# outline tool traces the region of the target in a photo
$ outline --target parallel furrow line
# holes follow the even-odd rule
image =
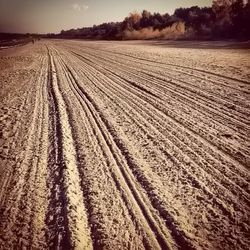
[[[167,119],[170,119],[179,125],[184,126],[186,130],[188,128],[189,132],[197,137],[197,136],[207,143],[210,144],[210,147],[214,147],[219,149],[222,152],[229,158],[237,162],[237,165],[240,164],[246,165],[245,158],[241,158],[241,154],[233,154],[236,158],[232,158],[231,154],[236,150],[230,146],[229,145],[225,148],[223,143],[219,142],[221,141],[213,135],[209,134],[208,135],[206,131],[201,131],[200,127],[196,124],[186,118],[184,120],[173,112],[171,107],[167,109],[168,108],[163,108],[164,102],[158,99],[152,100],[155,99],[151,96],[147,97],[147,93],[138,92],[137,88],[135,94],[134,92],[134,97],[136,98],[141,97],[143,101],[144,100],[151,104],[154,108],[162,113],[162,115],[166,116]],[[128,92],[130,96],[134,91],[127,85],[126,86],[123,91],[128,91],[128,88],[132,90]],[[121,76],[116,73],[112,71],[108,70],[109,73],[111,73],[122,80]],[[91,67],[94,67],[91,62]],[[201,133],[197,133],[196,130],[200,132]],[[211,141],[211,136],[213,139],[213,141]],[[103,69],[106,70],[108,69]]]

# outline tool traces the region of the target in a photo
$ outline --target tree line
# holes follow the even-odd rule
[[[188,8],[177,8],[173,14],[174,15],[155,13],[151,13],[145,9],[141,13],[137,12],[130,13],[122,22],[115,22],[105,23],[91,27],[86,27],[77,29],[63,30],[58,34],[48,34],[47,37],[75,38],[94,39],[114,39],[118,40],[127,39],[167,38],[194,39],[250,39],[250,30],[249,26],[250,22],[250,4],[248,0],[214,0],[211,7],[202,7],[195,6]]]

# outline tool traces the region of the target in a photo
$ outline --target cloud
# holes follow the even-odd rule
[[[84,4],[74,3],[72,6],[74,10],[81,11],[85,11],[90,7]]]
[[[83,10],[86,10],[90,7],[88,6],[83,4],[82,7]]]

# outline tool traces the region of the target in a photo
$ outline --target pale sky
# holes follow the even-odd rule
[[[213,0],[131,0],[0,0],[0,32],[37,33],[59,33],[62,29],[66,30],[72,28],[81,28],[87,26],[91,26],[95,24],[100,24],[104,22],[121,21],[131,12],[135,10],[140,11],[145,9],[153,13],[158,12],[162,14],[167,13],[172,14],[177,7],[190,7],[196,5],[203,7],[206,6],[211,6]]]

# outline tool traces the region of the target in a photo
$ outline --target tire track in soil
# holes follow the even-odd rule
[[[111,135],[108,131],[100,117],[90,96],[84,91],[79,89],[76,80],[67,66],[64,64],[68,72],[71,79],[71,83],[74,89],[73,92],[76,92],[84,102],[94,121],[99,133],[102,136],[103,140],[111,154],[114,161],[119,169],[120,173],[115,170],[113,174],[113,177],[116,183],[118,189],[121,193],[125,201],[128,205],[130,202],[127,196],[128,195],[132,201],[135,204],[134,209],[137,210],[137,206],[140,208],[141,212],[139,212],[141,216],[145,218],[144,226],[148,227],[147,223],[152,232],[150,234],[155,235],[158,242],[162,249],[171,249],[170,245],[166,240],[166,233],[162,232],[160,228],[157,224],[146,205],[145,205],[140,193],[136,189],[136,184],[132,180],[129,173],[123,169],[124,165],[127,168],[126,164],[122,158],[122,152],[117,151],[117,145],[115,145]],[[123,195],[123,189],[127,190],[127,194],[127,195]],[[130,212],[135,213],[132,217],[136,218],[135,211]],[[121,175],[122,177],[118,176]],[[147,239],[144,240],[147,241]]]
[[[142,108],[139,106],[142,106],[137,103],[133,104],[135,97],[133,99],[133,97],[128,99],[129,101],[130,106],[128,106],[128,110],[131,106],[132,107],[135,109],[139,109],[139,112],[136,116],[140,117],[140,115],[139,113],[142,112],[150,119],[150,117],[154,117],[155,122],[158,122],[159,124],[156,123],[156,124],[158,128],[160,123],[160,119],[162,119],[162,116],[157,117],[157,112],[155,112],[155,114],[150,113],[149,110],[147,110],[146,106]],[[174,135],[179,142],[178,141],[174,141],[177,143],[178,147],[183,148],[183,146],[181,146],[183,143],[183,139],[178,139],[178,137],[179,135],[174,134],[172,135],[168,135],[168,137],[172,139]],[[104,86],[103,87],[103,88],[97,86],[98,90],[99,91],[104,93],[106,92],[103,92]],[[123,100],[126,100],[126,96],[124,95],[123,95],[119,97]],[[163,132],[165,134],[163,127],[163,125],[160,125],[161,126],[162,126],[161,130],[160,130],[163,136]],[[127,113],[128,116],[133,116],[125,111],[127,110],[125,109],[122,110],[124,111],[122,112]],[[120,106],[119,102],[118,104],[117,102],[116,105]],[[115,102],[115,100],[111,100],[111,102]],[[171,131],[170,127],[169,126],[169,131]],[[136,123],[137,123],[137,121],[133,121]],[[188,147],[189,147],[189,145],[185,145]],[[213,170],[217,171],[216,169]],[[137,106],[137,107],[135,106],[136,104]],[[243,192],[245,191],[243,190],[242,190]],[[212,155],[211,153],[211,155],[210,158]],[[204,148],[204,145],[203,146]],[[211,171],[210,172],[211,174]]]
[[[176,115],[174,109],[173,111],[173,107],[169,107],[169,109],[164,108],[164,104],[163,101],[157,99],[153,100],[151,100],[155,98],[149,97],[148,97],[144,94],[143,96],[142,93],[138,92],[137,94],[135,93],[136,96],[143,97],[141,98],[151,104],[155,108],[171,119],[173,121],[179,126],[179,125],[183,126],[187,128],[188,127],[189,132],[190,133],[195,135],[196,136],[201,137],[204,142],[209,145],[213,148],[217,148],[223,152],[226,156],[228,158],[238,162],[243,165],[242,168],[246,167],[246,163],[248,158],[247,156],[243,157],[245,155],[234,153],[235,149],[230,146],[225,147],[221,141],[214,135],[210,134],[207,134],[201,131],[199,127],[202,125],[197,126],[197,124],[195,124],[190,120],[185,119],[185,124],[183,118],[178,115],[179,114]],[[115,74],[113,70],[106,69],[106,67],[102,66],[102,70],[106,71],[106,70],[117,78],[121,79],[127,82],[127,79],[122,77],[116,73]],[[92,68],[93,67],[93,61],[89,59],[88,60],[90,64]],[[124,90],[128,91],[125,87]],[[161,105],[160,107],[159,103],[160,101]],[[128,90],[130,91],[135,92],[132,90]],[[191,125],[189,127],[187,125]],[[210,139],[212,138],[213,140]]]
[[[23,152],[12,159],[17,161],[12,173],[3,172],[7,180],[0,185],[0,210],[2,214],[0,221],[0,249],[109,249],[116,247],[120,249],[162,249],[239,248],[244,249],[248,245],[249,181],[247,162],[250,158],[242,159],[249,151],[244,140],[249,141],[247,137],[249,107],[243,98],[237,102],[233,111],[223,104],[234,104],[236,97],[230,95],[228,100],[225,94],[216,89],[215,96],[210,98],[210,85],[228,88],[226,93],[241,92],[240,85],[247,88],[250,82],[229,75],[225,76],[200,68],[155,60],[147,55],[143,58],[128,48],[127,54],[121,50],[83,45],[82,48],[78,45],[50,41],[43,44],[47,52],[41,51],[41,68],[37,74],[35,87],[23,98],[24,102],[20,108],[20,114],[26,104],[30,108],[31,118]],[[238,146],[217,137],[216,132],[231,128],[241,136],[242,155],[235,156]],[[13,131],[12,148],[22,130],[22,124]],[[203,91],[202,84],[195,88],[195,79],[202,79],[207,76]],[[113,227],[120,230],[115,234],[111,233]],[[169,82],[167,73],[176,80]],[[109,203],[113,203],[107,208],[102,207]],[[179,73],[184,74],[184,78],[178,77]],[[103,187],[98,193],[95,188]],[[132,68],[140,62],[139,68]],[[121,213],[112,216],[113,211]],[[193,110],[195,115],[187,114]],[[231,124],[223,124],[228,120]]]
[[[80,181],[73,138],[68,116],[64,101],[58,85],[57,71],[55,67],[53,55],[48,47],[49,65],[49,74],[48,83],[50,107],[50,143],[51,143],[49,151],[49,171],[48,186],[50,190],[49,204],[46,222],[48,227],[47,230],[47,243],[50,249],[92,249],[92,242],[89,231],[86,211],[84,206],[82,190],[80,185]]]
[[[173,75],[171,71],[166,79],[166,72],[157,70],[152,72],[152,68],[149,72],[145,67],[139,67],[139,72],[130,65],[123,61],[120,61],[116,58],[111,56],[110,53],[105,53],[105,58],[95,52],[84,51],[85,55],[89,55],[87,60],[91,60],[94,55],[94,61],[99,61],[100,58],[106,62],[105,65],[109,62],[111,71],[114,71],[120,75],[120,73],[124,68],[128,68],[124,74],[136,77],[140,82],[139,86],[146,85],[143,83],[147,83],[147,89],[151,89],[148,86],[152,86],[152,82],[155,86],[152,90],[163,98],[164,101],[174,97],[171,95],[175,95],[178,101],[186,106],[187,104],[192,110],[195,105],[197,110],[197,111],[204,115],[204,119],[208,115],[212,120],[205,119],[206,123],[209,122],[215,123],[213,120],[218,120],[223,127],[225,123],[228,128],[235,130],[235,126],[237,123],[237,130],[240,129],[239,132],[243,133],[243,140],[248,140],[247,132],[244,124],[248,116],[246,112],[248,109],[245,108],[244,110],[242,119],[240,119],[239,113],[237,113],[241,111],[241,108],[235,111],[229,107],[233,105],[228,102],[228,97],[224,98],[226,102],[222,102],[225,104],[214,105],[215,100],[211,103],[211,94],[207,95],[206,93],[205,97],[201,97],[203,90],[199,91],[198,96],[196,92],[199,87],[193,88],[190,89],[190,85],[194,85],[186,77],[184,82],[179,76],[176,80],[170,79],[171,74],[173,78]],[[162,90],[158,94],[155,90],[155,87],[161,85]],[[225,122],[227,115],[231,119],[233,119],[233,123],[231,122]],[[235,154],[239,159],[242,158],[241,153]],[[131,82],[130,78],[126,77],[126,80]],[[183,90],[183,82],[188,89],[185,87]],[[118,65],[114,65],[114,62],[118,63]],[[164,91],[165,95],[161,95]],[[221,134],[225,133],[222,130]],[[194,96],[194,90],[196,94]],[[235,107],[235,101],[233,106]],[[198,103],[196,99],[198,99]]]
[[[235,88],[235,81],[232,85],[234,86],[228,86],[228,78],[223,79],[223,76],[213,79],[211,77],[207,77],[203,74],[199,75],[199,71],[194,68],[190,68],[191,72],[192,73],[181,70],[178,70],[178,67],[182,67],[181,65],[165,63],[163,62],[148,60],[153,62],[149,64],[146,58],[137,57],[132,54],[126,54],[115,51],[104,50],[99,48],[95,48],[88,46],[83,46],[77,51],[82,51],[86,54],[90,53],[96,57],[100,57],[100,53],[95,52],[98,51],[105,55],[105,58],[101,58],[105,60],[105,61],[111,59],[112,65],[115,62],[119,64],[122,62],[122,69],[126,65],[133,69],[129,66],[134,63],[138,64],[143,67],[143,71],[148,69],[150,73],[154,69],[154,73],[157,73],[157,76],[163,76],[169,78],[169,76],[173,76],[177,77],[185,73],[188,77],[185,78],[185,81],[181,81],[189,86],[194,84],[188,79],[191,77],[195,78],[204,83],[204,77],[207,81],[206,83],[212,84],[215,86],[220,85],[218,86],[223,86],[223,90],[228,88],[234,91],[238,91],[240,93],[249,94],[250,92],[246,90],[242,90],[242,85],[239,86],[239,88]],[[247,102],[240,102],[241,105],[237,105],[240,99],[235,99],[233,104],[234,108],[230,111],[234,111],[235,107],[240,110]],[[212,94],[213,97],[216,96],[225,100],[226,101],[230,100],[227,95],[226,99],[223,94],[217,95],[213,89],[213,92],[209,91],[207,92]],[[205,90],[195,83],[193,90],[199,89],[203,91]],[[225,107],[230,107],[232,106],[229,102]],[[70,51],[73,48],[65,45]],[[243,110],[248,111],[249,105]],[[246,86],[246,89],[249,89],[249,82]],[[222,79],[226,80],[226,83],[224,80],[222,84]],[[120,55],[120,59],[118,56],[116,55]],[[171,66],[171,69],[168,68]],[[112,55],[115,54],[115,56]],[[146,59],[146,61],[143,60]],[[176,74],[173,73],[176,72]]]
[[[155,231],[156,235],[161,246],[164,250],[167,246],[165,242],[163,245],[164,239],[159,238],[160,233],[156,232],[159,230],[156,226],[158,223],[152,220],[153,215],[148,215],[149,211],[145,208],[150,204],[145,205],[142,201],[139,194],[137,190],[135,190],[136,185],[134,177],[132,177],[132,181],[128,175],[128,173],[134,168],[135,162],[126,154],[127,150],[117,137],[114,133],[113,135],[114,130],[110,126],[107,120],[103,117],[98,108],[92,99],[83,89],[79,84],[77,80],[69,67],[65,63],[64,65],[69,73],[71,78],[72,84],[77,92],[84,98],[86,103],[94,118],[104,139],[109,147],[111,152],[119,167],[126,182],[134,196],[150,226],[152,227],[152,231]],[[167,222],[168,230],[170,231],[173,238],[179,247],[179,248],[188,249],[193,247],[181,234],[175,227],[172,223],[173,220],[169,214],[165,210],[161,215],[164,213],[164,218]],[[117,147],[119,150],[121,155],[125,158],[127,167],[129,170],[125,173],[119,162],[120,161],[117,157],[113,147]],[[154,205],[154,209],[159,209]],[[110,143],[109,138],[112,138]],[[119,182],[117,186],[121,185]],[[133,173],[131,171],[130,175]]]
[[[233,120],[234,123],[239,123],[238,128],[241,128],[244,124],[248,125],[247,121],[243,121],[248,118],[247,113],[240,110],[238,110],[238,116],[235,116],[235,111],[231,109],[229,113],[228,110],[230,109],[223,110],[229,106],[227,105],[232,106],[232,104],[228,103],[228,97],[226,98],[214,99],[214,94],[212,100],[209,94],[204,95],[203,90],[197,92],[197,88],[190,88],[190,86],[193,86],[188,79],[183,80],[178,78],[169,80],[165,79],[165,72],[153,72],[149,71],[145,68],[141,69],[139,73],[130,65],[127,65],[119,61],[115,58],[110,59],[109,57],[101,57],[101,55],[96,55],[96,53],[83,51],[86,55],[91,56],[88,58],[84,57],[85,60],[92,62],[93,56],[96,63],[98,57],[113,66],[109,70],[113,72],[119,73],[121,78],[120,72],[124,72],[128,76],[134,76],[142,81],[156,84],[156,86],[160,85],[166,92],[167,95],[169,91],[178,97],[179,102],[189,101],[184,104],[193,107],[193,103],[198,106],[202,114],[207,108],[209,112],[206,114],[215,114],[215,115],[223,118],[229,116],[229,118]],[[224,104],[218,108],[213,104],[217,100],[222,101],[222,99],[225,99]],[[135,83],[126,77],[126,81],[128,81],[133,84]],[[113,64],[115,59],[119,66]],[[83,56],[81,55],[71,51],[73,53],[79,56]],[[238,119],[240,118],[239,114],[243,115],[242,119]],[[107,66],[101,66],[108,70]],[[222,121],[222,125],[226,122]],[[243,110],[248,111],[248,108]],[[177,86],[180,90],[176,89]],[[170,77],[172,74],[170,71]],[[195,95],[195,101],[194,98],[194,93]],[[141,87],[141,84],[138,85]],[[148,91],[148,89],[144,88],[145,89]],[[184,86],[181,85],[184,84]]]
[[[239,79],[232,77],[223,75],[213,72],[206,70],[194,68],[187,66],[162,62],[156,61],[141,57],[137,57],[131,54],[126,54],[121,52],[113,51],[111,52],[114,54],[121,55],[128,58],[130,61],[131,59],[132,58],[138,60],[141,62],[148,62],[152,63],[157,64],[168,66],[172,66],[176,68],[186,69],[195,71],[208,74],[214,76],[237,82],[243,83],[247,85],[249,85],[250,83],[249,81],[244,81],[246,80]],[[100,50],[98,51],[106,52],[106,51],[99,48],[95,48],[95,50]],[[93,50],[93,47],[85,46],[83,47]],[[182,71],[181,71],[181,73],[187,73]],[[236,90],[242,90],[237,88],[236,88]]]
[[[116,163],[93,117],[81,96],[77,93],[72,85],[74,83],[68,75],[67,70],[61,60],[58,60],[58,65],[61,69],[61,75],[66,77],[64,87],[65,99],[69,98],[68,103],[68,107],[72,106],[76,107],[77,115],[77,120],[81,119],[85,128],[79,133],[77,126],[74,126],[77,140],[82,140],[81,144],[77,144],[78,148],[82,148],[82,144],[88,136],[86,147],[81,150],[85,151],[84,156],[79,152],[79,158],[88,158],[86,162],[82,163],[87,166],[82,166],[85,170],[81,172],[82,178],[82,185],[85,190],[85,199],[89,202],[87,206],[89,209],[90,222],[92,233],[93,242],[95,249],[110,247],[114,247],[129,248],[134,244],[140,249],[159,249],[159,245],[156,240],[152,232],[145,223],[140,221],[140,215],[138,218],[138,208],[133,205],[134,203],[128,198],[124,189],[121,185],[122,179],[114,172],[117,168]],[[103,198],[98,196],[98,192],[95,188],[96,184],[104,181],[106,186],[100,188],[105,191],[105,196],[114,199],[115,204],[123,211],[124,218],[118,218],[114,215],[115,224],[120,223],[128,230],[120,229],[118,225],[113,225],[120,233],[126,237],[126,242],[123,242],[119,239],[115,239],[117,245],[113,245],[115,240],[106,235],[106,232],[111,230],[108,228],[103,233],[103,222],[105,227],[107,220],[102,213],[105,213],[105,208],[103,211],[103,205],[95,199],[101,199]],[[104,171],[104,173],[99,173],[106,181],[102,179],[98,180],[99,177],[92,173],[97,171],[100,172]],[[96,168],[89,170],[88,161],[92,161]],[[113,212],[114,207],[112,206],[108,208],[108,215]],[[143,237],[143,242],[137,238],[139,235],[139,238]],[[136,232],[131,228],[131,224],[133,225]],[[117,200],[117,194],[121,198]],[[94,152],[88,150],[92,148]],[[94,192],[96,197],[92,197]],[[128,235],[133,238],[128,239]],[[98,169],[100,165],[102,169]],[[107,201],[105,197],[104,203]],[[108,219],[112,221],[112,217]],[[95,159],[96,156],[99,160]],[[109,192],[111,192],[111,197],[110,196]],[[72,125],[78,125],[76,123]],[[127,210],[127,214],[124,210]],[[108,241],[108,247],[106,244]],[[82,138],[80,137],[84,134]]]
[[[90,81],[92,80],[90,79],[89,79]],[[105,88],[104,85],[103,87]],[[94,73],[94,75],[95,75],[95,74]],[[223,208],[223,210],[224,210],[224,209]]]
[[[113,75],[117,77],[116,78],[114,78],[114,80],[117,78],[118,79],[124,80],[124,82],[127,82],[127,79],[123,79],[123,77],[121,77],[116,74]],[[140,96],[140,94],[136,94],[136,96]],[[106,75],[106,74],[100,71],[100,73],[102,73]],[[133,98],[132,97],[131,102],[133,102]],[[159,122],[160,120],[160,115],[159,117]],[[144,110],[146,108],[147,109],[145,106]],[[90,66],[93,67],[93,66],[94,65]],[[108,76],[111,77],[111,76],[112,75]],[[125,93],[127,91],[126,89]],[[132,90],[131,93],[133,92]],[[156,111],[156,113],[155,116],[157,113]],[[113,73],[112,71],[111,73]],[[111,78],[113,79],[113,77]],[[129,89],[128,91],[130,91]],[[125,90],[125,87],[124,88]],[[101,92],[101,89],[100,90]]]

